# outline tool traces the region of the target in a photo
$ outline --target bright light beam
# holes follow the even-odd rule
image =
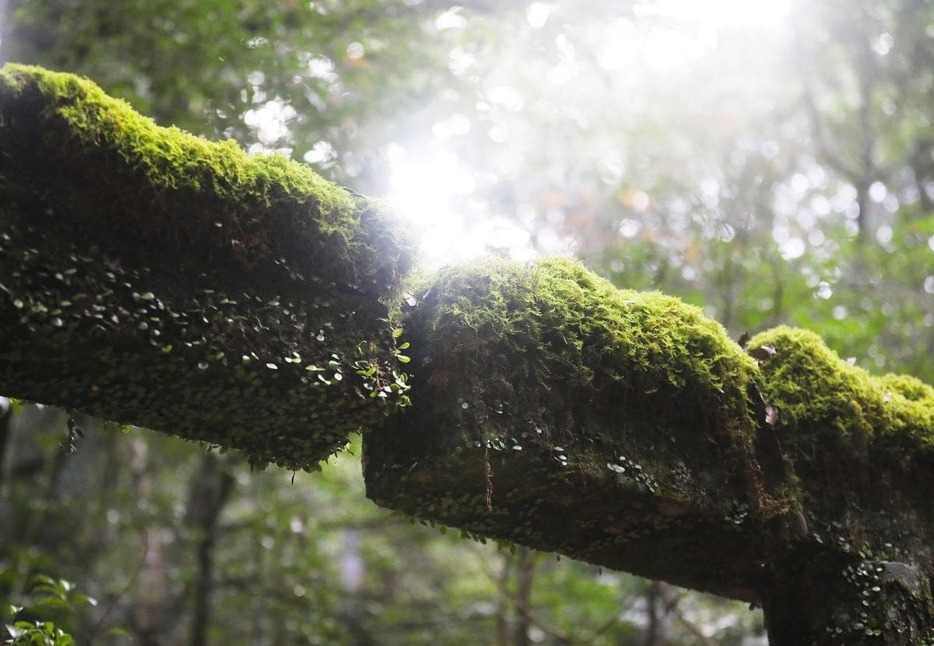
[[[510,216],[489,214],[472,195],[476,188],[474,179],[452,154],[437,145],[430,156],[413,155],[401,145],[391,144],[387,151],[391,172],[389,202],[395,212],[414,230],[421,249],[421,263],[428,268],[435,268],[485,255],[493,250],[507,255],[515,260],[527,260],[534,255],[529,233]]]
[[[485,248],[484,242],[476,233],[469,231],[465,224],[463,210],[457,206],[463,204],[474,187],[473,178],[451,157],[443,154],[429,159],[415,158],[399,144],[391,144],[387,151],[391,172],[389,202],[406,223],[414,229],[421,248],[423,262],[432,267],[438,267],[447,263],[481,255]]]

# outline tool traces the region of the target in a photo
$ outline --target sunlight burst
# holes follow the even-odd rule
[[[391,144],[387,151],[391,172],[390,204],[409,226],[413,227],[420,245],[423,258],[427,265],[438,266],[448,261],[462,259],[480,255],[483,251],[483,243],[475,233],[466,229],[462,211],[459,207],[474,188],[473,178],[451,157],[443,154],[432,158],[417,158],[399,144]]]
[[[526,260],[534,255],[528,232],[508,216],[490,214],[472,194],[476,187],[474,178],[452,154],[439,144],[431,154],[413,153],[399,144],[391,144],[387,151],[391,172],[389,203],[402,220],[414,229],[421,250],[421,264],[431,269],[475,258],[494,251],[518,260]]]
[[[706,27],[718,29],[733,27],[754,26],[772,26],[786,19],[790,12],[792,0],[708,0],[701,2],[694,0],[659,0],[655,5],[660,13],[684,22],[692,22]]]
[[[414,230],[421,247],[423,265],[435,267],[476,257],[492,251],[522,260],[534,255],[530,234],[517,220],[515,215],[488,213],[489,206],[475,196],[476,180],[447,145],[449,139],[469,134],[474,124],[466,114],[458,112],[435,123],[431,128],[429,142],[411,148],[398,143],[391,144],[387,150],[390,172],[389,203]],[[787,22],[793,0],[707,0],[657,0],[636,6],[636,19],[621,17],[602,26],[603,43],[596,45],[596,63],[606,71],[626,70],[630,75],[641,68],[647,76],[678,70],[685,70],[739,32],[752,35],[776,32]],[[518,113],[524,109],[521,95],[510,84],[488,88],[488,97],[496,99],[498,107]],[[542,2],[531,2],[528,7],[526,19],[533,29],[542,28],[551,18],[552,7]],[[452,61],[476,62],[457,48],[452,51]],[[451,14],[439,28],[451,28],[459,14]],[[576,60],[575,50],[563,51],[564,62]]]

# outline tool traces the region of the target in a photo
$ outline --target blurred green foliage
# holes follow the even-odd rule
[[[555,2],[332,1],[124,0],[117,11],[107,0],[8,0],[0,5],[0,58],[82,73],[165,125],[174,124],[209,138],[233,138],[251,151],[280,150],[360,192],[386,195],[392,182],[388,151],[394,144],[430,161],[453,156],[471,182],[451,205],[472,226],[489,228],[492,252],[518,256],[531,250],[575,255],[623,288],[660,289],[701,306],[738,336],[786,322],[816,330],[832,348],[873,372],[905,371],[932,383],[934,336],[934,7],[926,0],[819,1],[791,3],[785,20],[711,23],[703,13],[667,10],[662,0]],[[101,602],[67,625],[78,642],[119,643],[111,628],[125,629],[135,643],[424,643],[761,644],[761,616],[735,604],[563,560],[473,543],[377,510],[364,499],[355,450],[336,459],[320,474],[252,473],[236,456],[205,454],[201,448],[137,430],[126,435],[87,420],[77,454],[64,458],[65,416],[29,405],[3,417],[0,435],[0,599],[23,599],[33,573],[71,580]],[[523,244],[500,233],[506,226],[526,232]]]
[[[96,606],[95,600],[77,592],[74,584],[63,579],[53,579],[43,574],[35,574],[30,579],[26,605],[8,605],[3,615],[6,622],[3,627],[5,634],[0,630],[0,638],[9,639],[14,646],[71,646],[75,641],[61,625],[73,623],[75,617],[84,605]],[[2,571],[0,578],[10,580],[11,571]]]

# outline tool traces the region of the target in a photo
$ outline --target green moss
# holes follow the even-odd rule
[[[364,438],[367,494],[380,504],[467,531],[742,599],[761,599],[764,569],[795,551],[918,562],[929,571],[931,389],[910,377],[875,378],[841,360],[812,334],[783,327],[752,339],[751,357],[730,340],[722,327],[696,309],[668,296],[618,290],[570,260],[545,259],[526,265],[488,259],[442,270],[406,317],[407,332],[418,341],[412,356],[412,407]]]
[[[771,432],[792,469],[786,480],[799,508],[807,515],[813,540],[863,555],[877,553],[891,559],[920,560],[929,571],[931,565],[926,546],[934,513],[929,499],[934,482],[934,390],[916,379],[897,375],[874,376],[835,355],[815,333],[781,326],[750,339],[750,351],[760,358],[762,395],[778,414]]]
[[[247,156],[233,142],[211,143],[172,128],[161,128],[86,80],[33,67],[9,65],[0,70],[0,287],[0,392],[246,451],[253,463],[275,462],[290,468],[310,468],[345,443],[348,433],[373,425],[393,406],[406,404],[406,387],[387,306],[401,290],[414,254],[396,222],[373,204],[319,178],[306,167],[276,155]]]
[[[309,168],[278,155],[247,155],[231,140],[215,144],[174,128],[163,128],[133,110],[126,102],[108,96],[92,82],[70,74],[51,72],[38,67],[9,64],[0,69],[0,101],[21,108],[10,116],[10,124],[21,130],[32,125],[48,131],[40,163],[56,163],[56,156],[72,161],[84,158],[84,165],[104,171],[84,178],[84,190],[142,202],[141,213],[127,215],[137,229],[156,236],[200,235],[214,227],[213,237],[225,237],[246,263],[263,254],[283,259],[293,270],[305,275],[317,275],[371,294],[397,293],[412,266],[414,255],[413,239],[382,208],[319,177]],[[128,176],[134,178],[135,195],[124,194]]]
[[[620,405],[633,409],[644,404],[650,408],[654,426],[690,441],[698,441],[707,433],[728,436],[732,444],[752,445],[747,412],[747,389],[756,376],[755,364],[727,335],[722,326],[703,315],[699,309],[662,294],[618,290],[572,260],[545,258],[530,266],[487,259],[443,271],[431,289],[428,304],[414,313],[413,329],[424,334],[423,345],[432,358],[432,379],[446,379],[460,371],[477,378],[476,392],[485,397],[492,392],[519,411],[527,404],[577,408],[584,399],[591,411],[611,410]],[[613,425],[588,424],[586,430],[596,439],[618,440],[620,435]],[[553,440],[574,439],[573,435],[562,437],[559,423]],[[575,392],[576,401],[567,400],[567,392]]]
[[[694,307],[662,294],[618,290],[574,261],[553,258],[541,260],[531,267],[494,260],[483,260],[443,272],[435,287],[441,295],[431,313],[429,347],[439,347],[453,333],[459,344],[477,342],[501,355],[510,357],[503,371],[487,370],[491,380],[503,375],[506,387],[520,379],[523,386],[531,382],[544,386],[559,373],[570,387],[584,387],[598,392],[618,384],[647,392],[683,392],[686,401],[708,398],[717,402],[717,410],[707,410],[702,418],[745,410],[745,386],[753,380],[756,366],[728,337],[723,327]]]
[[[160,128],[153,120],[138,113],[126,102],[109,96],[91,81],[68,73],[57,73],[33,66],[9,64],[0,70],[0,81],[11,90],[23,92],[33,87],[51,100],[46,111],[52,111],[66,120],[75,136],[88,145],[119,150],[127,163],[143,168],[155,186],[174,189],[185,187],[201,190],[206,188],[239,200],[255,194],[269,201],[273,189],[306,201],[318,201],[331,204],[335,215],[347,218],[356,208],[349,194],[317,176],[308,168],[292,163],[278,155],[246,155],[232,139],[221,143],[212,143],[175,128]]]
[[[566,554],[578,559],[736,595],[737,573],[757,558],[752,532],[777,512],[764,490],[754,455],[756,426],[748,402],[757,374],[755,362],[730,340],[724,329],[697,309],[669,296],[618,290],[574,261],[550,258],[525,265],[490,258],[442,270],[406,318],[406,330],[416,342],[412,355],[412,407],[365,437],[367,494],[381,504],[474,533]],[[701,585],[699,564],[719,572]],[[722,547],[720,556],[706,549],[704,540]]]
[[[779,410],[779,428],[791,438],[804,453],[822,439],[831,439],[858,450],[874,447],[889,452],[896,446],[907,454],[898,458],[900,462],[910,462],[934,448],[934,389],[913,377],[892,374],[877,377],[843,360],[825,345],[818,335],[808,331],[780,326],[750,339],[750,348],[772,348],[775,353],[761,362],[766,398]]]

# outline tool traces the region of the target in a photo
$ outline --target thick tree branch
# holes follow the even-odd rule
[[[812,643],[798,638],[831,627],[849,645],[879,634],[918,636],[934,614],[926,586],[932,574],[931,540],[934,511],[934,390],[915,379],[891,375],[877,379],[841,360],[812,333],[782,327],[751,339],[749,357],[699,310],[666,296],[617,290],[571,261],[545,260],[526,267],[494,260],[443,270],[405,323],[418,351],[413,354],[412,407],[363,439],[368,496],[380,504],[464,530],[766,606],[772,616],[791,617],[800,607],[788,604],[803,587],[799,567],[813,566],[828,575],[819,594],[835,601],[807,629],[775,643]],[[924,585],[898,589],[846,582],[854,567],[872,570],[891,560],[918,573]],[[922,619],[893,619],[884,613],[891,599],[915,589]],[[876,587],[865,622],[846,622],[846,601]]]
[[[908,376],[873,377],[839,359],[814,334],[782,327],[753,338],[748,355],[699,310],[667,296],[617,290],[570,260],[546,259],[525,266],[490,260],[442,270],[405,315],[406,338],[412,343],[411,388],[395,364],[397,335],[386,320],[412,259],[396,226],[365,202],[278,157],[248,157],[231,144],[212,144],[151,123],[86,81],[33,68],[9,65],[0,72],[0,392],[243,450],[255,461],[307,469],[341,445],[350,431],[363,429],[367,494],[379,504],[466,531],[764,605],[773,643],[925,643],[934,625],[932,535],[934,471],[934,389]]]
[[[256,462],[274,461],[291,468],[311,467],[345,442],[348,432],[369,425],[384,413],[385,400],[401,401],[404,385],[394,371],[394,343],[383,302],[398,290],[411,262],[411,251],[396,227],[370,204],[321,179],[305,167],[276,156],[246,156],[231,142],[216,145],[172,129],[159,128],[86,80],[10,64],[0,76],[0,392],[243,450]]]

